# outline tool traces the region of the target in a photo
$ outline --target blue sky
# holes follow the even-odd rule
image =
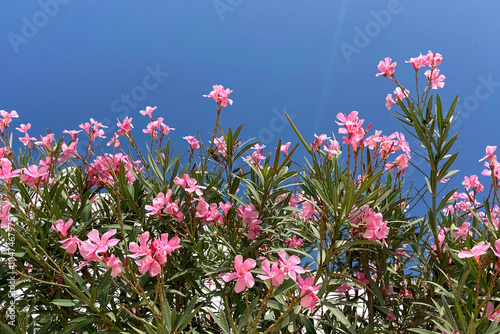
[[[101,122],[115,124],[115,118],[133,117],[137,138],[145,143],[148,137],[140,132],[147,122],[138,112],[146,106],[159,106],[155,114],[165,118],[165,123],[175,128],[170,137],[179,149],[187,146],[182,137],[200,132],[204,139],[209,140],[215,117],[215,103],[201,96],[210,92],[213,84],[221,84],[232,89],[234,105],[222,111],[223,128],[244,124],[243,138],[255,137],[271,147],[279,140],[298,142],[289,125],[284,123],[282,113],[286,109],[306,138],[312,142],[314,133],[337,133],[335,114],[355,110],[374,128],[389,133],[402,129],[384,105],[385,96],[395,88],[389,80],[375,77],[378,62],[387,56],[398,62],[395,75],[414,93],[413,69],[403,61],[431,50],[444,56],[441,72],[446,76],[445,87],[439,91],[447,106],[457,93],[461,96],[462,110],[455,128],[460,134],[458,167],[464,171],[460,179],[469,174],[479,174],[483,167],[477,161],[483,156],[485,145],[500,145],[500,69],[498,62],[500,54],[500,20],[500,2],[494,1],[341,1],[253,0],[146,1],[116,0],[102,1],[41,0],[37,1],[4,1],[0,5],[0,109],[17,111],[20,116],[13,125],[30,122],[33,126],[30,134],[37,137],[49,128],[58,136],[65,129],[74,129],[91,117]]]

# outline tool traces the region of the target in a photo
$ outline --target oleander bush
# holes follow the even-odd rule
[[[306,139],[289,118],[298,140],[267,148],[256,141],[241,141],[242,127],[221,129],[219,121],[233,101],[228,97],[232,91],[217,84],[207,97],[216,101],[215,125],[210,140],[185,135],[186,146],[176,152],[169,140],[171,129],[151,106],[139,112],[151,122],[141,131],[133,130],[132,117],[117,121],[118,132],[112,134],[107,147],[97,145],[105,133],[104,126],[93,119],[79,126],[79,130],[67,130],[58,138],[52,132],[38,138],[29,136],[30,124],[11,125],[18,113],[0,110],[0,172],[1,200],[0,325],[2,333],[470,333],[499,333],[500,299],[499,163],[494,153],[497,146],[487,146],[481,176],[465,176],[462,189],[450,189],[449,180],[458,175],[453,165],[458,153],[454,145],[459,135],[450,133],[458,97],[446,108],[432,90],[444,87],[444,77],[438,68],[443,56],[430,52],[409,60],[415,71],[414,95],[395,77],[395,65],[389,57],[379,63],[377,75],[391,80],[396,89],[386,97],[386,108],[393,111],[405,131],[386,134],[365,124],[356,110],[332,119],[332,132],[338,133],[339,140],[325,134]],[[414,168],[423,179],[405,180],[405,169]],[[135,138],[148,135],[152,142],[142,149]],[[420,146],[412,151],[404,135],[413,137]],[[425,167],[411,163],[416,157],[425,161]]]

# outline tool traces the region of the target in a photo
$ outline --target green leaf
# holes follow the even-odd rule
[[[52,303],[58,306],[65,307],[73,307],[79,304],[81,302],[77,300],[63,299],[55,299],[51,301],[53,302]]]

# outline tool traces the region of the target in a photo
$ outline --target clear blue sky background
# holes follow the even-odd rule
[[[91,117],[102,122],[115,124],[115,118],[133,117],[137,138],[148,139],[141,131],[147,120],[137,112],[148,105],[159,107],[154,115],[165,117],[165,123],[177,129],[169,136],[179,149],[188,146],[181,137],[199,132],[207,141],[215,118],[215,103],[201,96],[210,92],[213,84],[221,84],[234,90],[231,96],[235,104],[222,112],[223,128],[244,124],[243,138],[256,137],[270,147],[280,139],[297,142],[292,130],[279,116],[286,109],[307,139],[312,141],[314,134],[338,132],[335,114],[355,110],[375,128],[391,133],[401,128],[384,106],[385,96],[395,88],[388,79],[375,77],[378,62],[386,56],[397,61],[396,75],[414,92],[412,67],[403,61],[429,50],[443,54],[442,74],[446,75],[445,88],[439,90],[447,106],[457,93],[463,103],[456,129],[460,134],[458,167],[463,170],[460,180],[466,175],[481,172],[479,161],[486,145],[500,145],[500,38],[500,1],[369,1],[225,0],[181,1],[157,0],[145,1],[117,0],[42,0],[38,1],[2,1],[0,5],[0,109],[17,111],[21,116],[13,124],[32,122],[31,135],[43,134],[48,127],[58,136],[65,129],[74,129]],[[129,105],[122,101],[122,96],[131,95]],[[156,81],[148,74],[160,70]]]

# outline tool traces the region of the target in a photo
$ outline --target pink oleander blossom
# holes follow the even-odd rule
[[[73,223],[73,221],[74,220],[70,219],[65,223],[62,219],[58,219],[60,220],[55,221],[53,225],[51,227],[52,230],[59,232],[60,236],[62,237],[66,237],[67,236],[67,232]]]
[[[436,69],[432,70],[427,70],[424,74],[431,83],[432,85],[432,89],[443,88],[445,83],[444,84],[444,80],[447,78],[443,75],[439,75],[440,71],[439,69]]]
[[[291,255],[287,260],[287,254],[285,250],[283,250],[278,253],[281,266],[283,273],[288,275],[293,281],[296,281],[297,274],[301,274],[306,272],[305,269],[298,265],[302,262],[301,261],[300,258],[295,255]]]
[[[388,57],[384,58],[386,59],[380,61],[378,65],[378,70],[381,72],[376,74],[376,76],[390,77],[394,76],[394,71],[397,64],[397,62],[395,62],[391,64],[392,59]]]
[[[9,215],[11,207],[11,203],[9,201],[5,200],[1,203],[0,210],[0,215],[1,227],[2,229],[6,229],[12,226],[11,220]]]
[[[255,282],[250,270],[255,268],[256,264],[255,260],[249,258],[244,261],[242,255],[237,255],[234,260],[234,264],[235,272],[226,274],[223,276],[223,280],[227,283],[234,279],[237,279],[237,282],[235,286],[235,292],[239,293],[248,288],[252,288]]]
[[[199,142],[195,137],[191,136],[184,136],[186,137],[181,137],[186,140],[191,147],[192,151],[193,150],[196,148],[200,148]]]
[[[118,133],[121,137],[122,136],[126,134],[130,134],[132,127],[133,129],[132,120],[134,118],[130,118],[127,116],[122,122],[118,121],[117,124],[118,128],[119,128]]]
[[[71,236],[69,238],[59,241],[59,243],[63,244],[60,246],[63,250],[64,248],[68,254],[74,254],[79,246],[83,243],[77,236]]]
[[[228,89],[223,89],[225,88],[221,85],[214,85],[213,87],[213,91],[212,91],[207,95],[202,95],[205,97],[213,98],[217,103],[218,105],[222,107],[226,107],[228,102],[231,106],[232,105],[234,100],[228,99],[228,95],[232,93],[232,90]]]
[[[284,153],[285,156],[289,154],[288,151],[291,144],[291,142],[287,142],[286,144],[282,145],[281,144],[280,151]]]
[[[114,277],[118,276],[121,272],[121,265],[123,265],[121,261],[118,259],[117,259],[115,255],[111,255],[110,257],[104,259],[103,261],[106,263],[107,267],[107,272],[110,268],[112,271],[112,272],[111,276]]]
[[[269,262],[266,258],[261,264],[261,266],[262,270],[267,274],[265,275],[257,275],[260,279],[265,280],[270,280],[272,286],[278,286],[282,284],[284,280],[285,276],[283,272],[279,267],[280,263],[277,261],[273,263],[272,267],[271,267]]]
[[[156,106],[154,107],[147,106],[145,109],[146,110],[140,110],[140,114],[144,116],[147,115],[152,119],[152,112],[156,110],[157,108]]]
[[[462,250],[458,252],[458,257],[462,259],[467,258],[474,257],[475,261],[479,261],[480,256],[486,254],[487,251],[490,247],[490,245],[485,243],[486,242],[482,241],[481,242],[474,246],[470,251],[468,250]]]
[[[300,303],[302,307],[307,308],[314,309],[315,306],[319,299],[314,293],[314,292],[319,290],[320,286],[318,285],[313,285],[314,281],[314,278],[309,276],[304,281],[300,275],[298,275],[297,278],[299,287],[301,291],[300,295],[301,299]]]

